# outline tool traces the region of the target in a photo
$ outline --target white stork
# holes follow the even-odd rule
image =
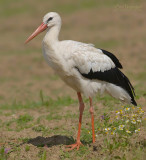
[[[91,44],[87,44],[71,40],[67,40],[59,41],[58,38],[61,27],[61,18],[58,13],[52,12],[45,14],[43,22],[26,41],[25,43],[27,43],[31,40],[41,32],[47,29],[47,32],[44,38],[42,43],[43,53],[45,59],[51,68],[53,68],[55,72],[59,75],[62,80],[77,92],[79,103],[79,110],[80,112],[77,139],[76,143],[68,146],[70,148],[67,150],[71,150],[75,148],[79,149],[80,145],[82,145],[80,138],[81,126],[83,110],[84,110],[84,105],[81,93],[88,97],[90,101],[90,108],[92,127],[92,133],[93,143],[95,142],[94,121],[92,98],[95,94],[105,92],[111,95],[111,96],[129,104],[137,105],[134,99],[135,94],[134,89],[129,80],[118,68],[122,69],[122,66],[118,59],[111,53],[105,50],[96,48]]]

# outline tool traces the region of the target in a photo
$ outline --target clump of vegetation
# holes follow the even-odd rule
[[[18,125],[25,124],[28,122],[32,121],[33,119],[33,117],[28,114],[24,114],[26,115],[20,115],[18,119],[17,118],[17,123]]]
[[[38,155],[40,158],[40,160],[46,160],[47,158],[46,150],[43,151],[41,150]]]
[[[100,121],[97,126],[96,134],[97,138],[99,136],[103,136],[104,138],[104,143],[103,147],[111,153],[117,149],[127,149],[125,148],[132,145],[132,141],[135,139],[134,143],[135,141],[136,143],[136,138],[138,138],[138,134],[139,134],[141,130],[144,112],[141,107],[134,107],[121,106],[124,108],[120,110],[115,112],[116,111],[109,113],[111,114],[104,113],[101,117]],[[87,133],[91,134],[90,132]]]
[[[100,124],[104,126],[104,128],[100,129],[99,127],[100,132],[104,134],[118,135],[122,135],[121,134],[126,136],[129,135],[133,135],[134,133],[138,133],[140,130],[141,125],[142,121],[142,118],[144,114],[144,112],[141,107],[134,108],[136,107],[122,107],[125,109],[114,112],[113,111],[113,115],[109,116],[108,114],[104,114],[102,117],[103,123]]]
[[[1,147],[0,150],[0,160],[7,160],[9,151],[12,149],[10,148]]]

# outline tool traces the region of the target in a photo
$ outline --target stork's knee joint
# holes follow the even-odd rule
[[[93,114],[93,108],[92,106],[89,110],[90,114]]]
[[[84,109],[84,107],[85,107],[83,102],[81,102],[79,107],[79,111],[83,113]]]

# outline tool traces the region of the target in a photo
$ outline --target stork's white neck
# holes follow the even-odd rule
[[[61,26],[57,25],[59,26],[55,25],[57,26],[54,26],[48,30],[45,36],[43,42],[44,40],[44,44],[45,43],[51,47],[53,45],[57,42],[59,41],[58,38]]]

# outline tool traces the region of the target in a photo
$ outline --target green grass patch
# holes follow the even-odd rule
[[[16,121],[18,125],[23,125],[33,120],[33,117],[28,114],[24,114],[26,115],[20,115],[18,119]]]
[[[53,120],[61,120],[63,117],[60,115],[54,114],[56,115],[48,114],[50,115],[46,116],[46,118],[48,121]]]
[[[122,42],[117,40],[118,39],[109,39],[111,40],[106,40],[101,42],[101,41],[96,42],[95,46],[96,44],[96,46],[100,46],[100,48],[110,48],[108,49],[115,47],[119,47],[117,46],[121,45]]]
[[[45,98],[44,97],[42,93],[40,91],[40,99],[42,100],[35,102],[36,101],[32,102],[29,102],[29,101],[24,104],[23,103],[14,101],[12,104],[2,104],[0,107],[0,109],[5,110],[9,109],[13,110],[30,109],[44,107],[52,108],[62,106],[66,106],[70,105],[74,103],[77,103],[77,101],[68,96],[62,97],[58,97],[57,99],[53,99],[49,97]]]
[[[40,160],[47,160],[47,152],[45,151],[40,151],[39,154]]]
[[[26,153],[27,152],[30,151],[30,146],[26,145],[25,148]]]
[[[0,147],[0,160],[7,160],[8,156],[8,154],[6,154],[6,150],[8,150],[4,147]]]
[[[43,125],[37,125],[39,126],[34,126],[32,129],[37,132],[48,132],[49,128]]]

